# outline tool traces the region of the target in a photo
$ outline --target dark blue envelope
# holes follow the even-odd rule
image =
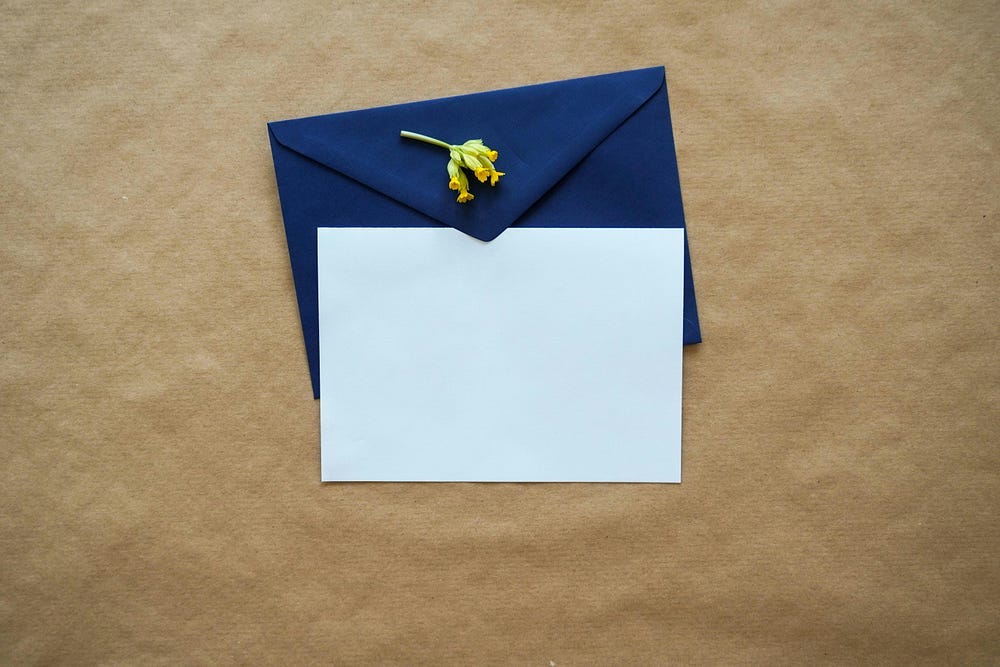
[[[658,67],[495,91],[269,123],[270,142],[314,393],[319,398],[319,341],[317,303],[317,227],[430,227],[448,225],[483,241],[491,241],[509,227],[684,228],[682,203],[663,67]],[[446,150],[398,136],[402,129],[457,143],[480,138],[499,153],[496,168],[506,174],[495,188],[472,181],[473,202],[459,205],[448,185]],[[684,295],[684,344],[701,342],[689,253],[685,240]]]

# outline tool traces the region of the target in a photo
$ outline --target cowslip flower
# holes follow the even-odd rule
[[[460,203],[466,203],[475,198],[469,191],[469,180],[464,170],[468,169],[480,183],[485,183],[488,179],[492,188],[506,172],[500,172],[495,169],[494,164],[498,157],[498,153],[484,144],[481,139],[472,139],[460,144],[453,145],[424,135],[401,130],[400,136],[417,140],[447,149],[450,157],[447,167],[449,178],[448,189],[460,191],[456,200]]]

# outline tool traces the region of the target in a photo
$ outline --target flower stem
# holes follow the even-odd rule
[[[421,141],[427,143],[451,150],[451,145],[437,139],[420,134],[407,131],[401,131],[400,136]]]

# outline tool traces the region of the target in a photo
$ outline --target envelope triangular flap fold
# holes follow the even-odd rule
[[[484,241],[491,241],[515,221],[656,93],[665,84],[663,67],[639,70],[314,117],[268,123],[271,134],[278,143],[426,215]],[[500,153],[496,168],[507,173],[495,188],[473,182],[474,201],[463,206],[455,202],[455,192],[447,190],[446,150],[398,136],[401,130],[411,130],[457,144],[478,137]]]

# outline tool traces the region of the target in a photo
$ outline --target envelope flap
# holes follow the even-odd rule
[[[507,228],[665,84],[664,68],[658,67],[632,71],[293,120],[268,123],[271,134],[282,145],[347,176],[426,215],[484,241],[490,241]],[[398,136],[401,130],[413,131],[456,144],[478,137],[499,153],[497,169],[507,173],[495,188],[472,181],[473,203],[458,204],[454,192],[447,189],[447,153],[444,149]]]

